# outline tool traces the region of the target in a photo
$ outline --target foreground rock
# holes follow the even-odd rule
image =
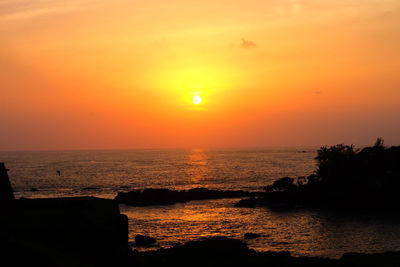
[[[154,238],[148,236],[142,235],[136,235],[135,238],[135,244],[139,246],[148,246],[153,244],[156,243],[157,240]]]
[[[296,179],[285,177],[277,180],[272,184],[266,187],[264,195],[260,197],[253,197],[239,201],[235,206],[242,207],[267,206],[277,208],[289,208],[298,206],[323,208],[360,209],[381,209],[396,210],[400,209],[398,196],[400,185],[400,146],[384,147],[382,139],[378,139],[375,145],[361,150],[356,149],[351,145],[339,145],[328,147],[322,147],[318,150],[316,158],[317,167],[313,174],[306,177],[300,177]]]
[[[128,243],[128,220],[126,216],[121,214],[117,204],[112,200],[89,197],[32,199],[19,199],[15,200],[8,178],[0,171],[1,186],[6,186],[0,190],[4,195],[0,196],[3,208],[8,203],[7,213],[2,209],[0,216],[0,266],[7,266],[127,266],[132,260],[132,253]],[[5,167],[1,163],[0,167]]]
[[[162,189],[151,189],[137,190],[124,193],[122,192],[118,193],[115,199],[118,203],[122,203],[127,205],[136,206],[165,205],[196,200],[218,199],[227,198],[237,198],[244,197],[257,196],[263,194],[263,192],[250,192],[239,190],[229,190],[225,191],[219,190],[212,190],[205,188],[195,188],[195,189],[176,191],[178,190]]]
[[[131,260],[131,250],[128,244],[128,221],[126,215],[121,215],[115,202],[111,200],[88,197],[78,198],[18,199],[15,209],[9,220],[2,225],[0,241],[6,248],[0,248],[2,252],[7,251],[8,256],[13,254],[12,258],[29,262],[29,266],[124,266]]]
[[[261,237],[261,235],[256,233],[245,233],[244,236],[245,239],[253,239]]]
[[[256,252],[248,248],[246,244],[239,240],[222,237],[216,237],[200,241],[192,241],[180,246],[167,249],[160,249],[156,251],[144,252],[134,252],[136,261],[136,266],[253,266],[286,267],[286,266],[297,267],[305,266],[312,267],[323,267],[327,266],[334,267],[344,267],[357,266],[378,267],[400,266],[400,252],[391,252],[379,254],[368,254],[356,253],[346,254],[340,259],[331,259],[312,257],[292,257],[289,252],[285,251],[281,252]]]
[[[5,212],[11,208],[12,208],[15,202],[15,199],[13,191],[8,175],[7,170],[4,163],[0,162],[0,212]]]

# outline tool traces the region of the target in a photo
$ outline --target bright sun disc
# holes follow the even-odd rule
[[[192,103],[196,105],[200,104],[202,102],[202,98],[199,96],[197,95],[192,98]]]

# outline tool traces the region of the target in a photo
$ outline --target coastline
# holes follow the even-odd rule
[[[309,256],[293,256],[287,251],[271,252],[258,252],[250,248],[241,240],[224,237],[216,237],[187,242],[168,248],[164,248],[152,251],[140,252],[136,250],[131,251],[128,241],[128,217],[121,213],[116,200],[87,197],[25,199],[27,198],[14,199],[10,185],[4,194],[6,201],[2,200],[2,206],[7,207],[4,212],[6,220],[2,220],[1,247],[6,259],[15,258],[20,263],[36,266],[159,266],[163,264],[181,266],[185,266],[189,263],[194,266],[259,266],[263,265],[276,266],[394,266],[400,262],[400,252],[390,252],[370,254],[364,253],[345,253],[338,259],[325,258]],[[169,193],[163,197],[158,190],[152,191],[149,205],[153,205],[181,203],[200,200],[205,201],[209,199],[236,198],[250,193],[243,191],[212,191],[203,188],[198,190],[180,191],[160,191]],[[135,192],[135,202],[139,198],[139,206],[146,206],[146,194],[142,195],[144,191]],[[7,185],[8,177],[3,164],[2,179]],[[178,197],[169,202],[165,203],[170,193]],[[249,233],[247,238],[258,238],[258,234]],[[144,237],[152,243],[157,241],[149,237]],[[154,199],[154,193],[160,197]]]

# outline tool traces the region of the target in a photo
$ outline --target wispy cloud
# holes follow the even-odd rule
[[[242,48],[251,48],[256,46],[256,44],[254,42],[247,40],[243,38],[241,40],[242,42],[240,46]]]
[[[38,0],[34,1],[30,0],[2,0],[0,3],[0,20],[12,20],[25,19],[38,16],[43,15],[54,13],[62,13],[71,11],[82,8],[95,1],[90,0],[86,1],[70,0],[71,1],[63,0]]]

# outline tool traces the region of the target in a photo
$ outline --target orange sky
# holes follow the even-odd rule
[[[380,135],[390,144],[400,144],[400,2],[396,0],[271,0],[267,1],[255,0],[146,0],[45,0],[41,1],[19,0],[2,0],[0,6],[0,150],[138,148],[291,146],[335,144],[340,143],[370,144]],[[190,99],[197,94],[204,100],[195,106]]]

